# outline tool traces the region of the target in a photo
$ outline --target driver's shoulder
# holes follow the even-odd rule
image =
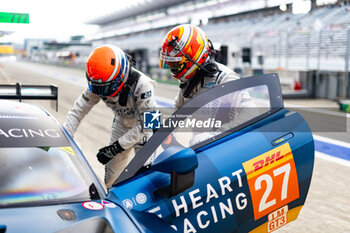
[[[137,70],[136,72],[138,72],[140,76],[135,86],[134,93],[137,97],[146,91],[148,91],[153,90],[156,86],[156,82],[153,80],[148,76],[140,71]]]
[[[219,72],[218,73],[216,80],[216,85],[217,85],[234,80],[239,79],[239,75],[236,73],[231,69],[225,65],[221,64],[222,63],[217,63]]]

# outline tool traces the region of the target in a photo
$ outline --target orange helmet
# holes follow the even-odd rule
[[[178,79],[183,82],[188,81],[195,74],[198,69],[207,59],[210,51],[209,42],[204,32],[197,26],[188,24],[184,24],[176,27],[170,30],[166,36],[163,42],[160,54],[160,68],[170,69],[171,74],[174,78]]]
[[[121,49],[116,46],[112,45],[103,45],[93,50],[89,56],[86,66],[86,75],[88,82],[89,87],[92,92],[100,96],[107,97],[111,97],[116,95],[120,92],[123,87],[128,75],[130,69],[129,62],[125,53]]]

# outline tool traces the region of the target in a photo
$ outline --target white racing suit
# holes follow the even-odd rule
[[[196,144],[215,135],[230,129],[243,123],[255,116],[256,116],[256,107],[254,102],[247,91],[241,90],[232,93],[217,100],[213,100],[194,113],[192,116],[198,119],[205,120],[209,118],[219,119],[226,114],[225,119],[219,130],[204,132],[195,132],[190,142],[190,146]],[[188,98],[184,98],[181,89],[175,99],[175,108],[178,109],[198,95],[206,91],[210,88],[239,78],[238,74],[237,74],[226,66],[216,62],[219,71],[212,77],[204,76],[204,81],[195,86]],[[200,112],[204,112],[209,109],[211,114]],[[226,111],[226,113],[222,112]]]
[[[118,140],[119,144],[124,150],[107,163],[105,167],[105,183],[109,189],[115,180],[126,167],[133,157],[141,148],[152,135],[152,130],[143,129],[143,111],[151,111],[155,109],[154,89],[156,85],[155,81],[152,80],[141,72],[134,70],[140,74],[138,81],[133,87],[129,93],[127,98],[127,102],[126,106],[121,106],[118,101],[120,96],[101,98],[101,97],[93,93],[87,88],[75,102],[73,108],[68,112],[64,127],[72,137],[73,137],[80,123],[93,106],[101,100],[105,102],[106,106],[112,109],[115,114],[112,126],[111,135],[109,144],[111,144]],[[135,153],[131,153],[134,147]],[[135,103],[137,108],[135,110]]]

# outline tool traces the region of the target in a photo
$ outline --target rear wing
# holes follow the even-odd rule
[[[58,90],[57,86],[53,85],[22,85],[19,83],[15,83],[17,84],[0,84],[0,99],[18,99],[21,103],[21,101],[26,99],[37,100],[51,100],[51,107],[57,111],[58,111]]]

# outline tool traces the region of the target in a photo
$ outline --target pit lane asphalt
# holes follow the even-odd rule
[[[340,163],[336,163],[324,158],[320,152],[316,152],[315,166],[309,194],[297,220],[278,230],[276,232],[346,232],[350,232],[350,167]],[[84,71],[73,68],[69,68],[25,62],[0,62],[0,83],[7,84],[12,84],[19,82],[23,84],[46,85],[54,84],[59,88],[58,100],[59,108],[58,112],[50,108],[50,101],[23,101],[25,102],[40,105],[52,114],[62,125],[69,109],[72,107],[75,100],[86,87],[86,81]],[[98,163],[96,156],[98,149],[108,144],[109,140],[109,133],[113,118],[113,114],[111,110],[106,108],[102,101],[91,110],[79,127],[77,132],[75,138],[90,164],[100,179],[103,180],[104,166]],[[161,98],[172,99],[176,95],[177,87],[163,84],[159,84],[155,94]],[[343,132],[318,132],[321,136],[339,140],[350,143],[350,134],[348,129]],[[287,104],[301,105],[310,107],[313,103],[303,100],[287,100]],[[324,102],[318,106],[324,108]]]

